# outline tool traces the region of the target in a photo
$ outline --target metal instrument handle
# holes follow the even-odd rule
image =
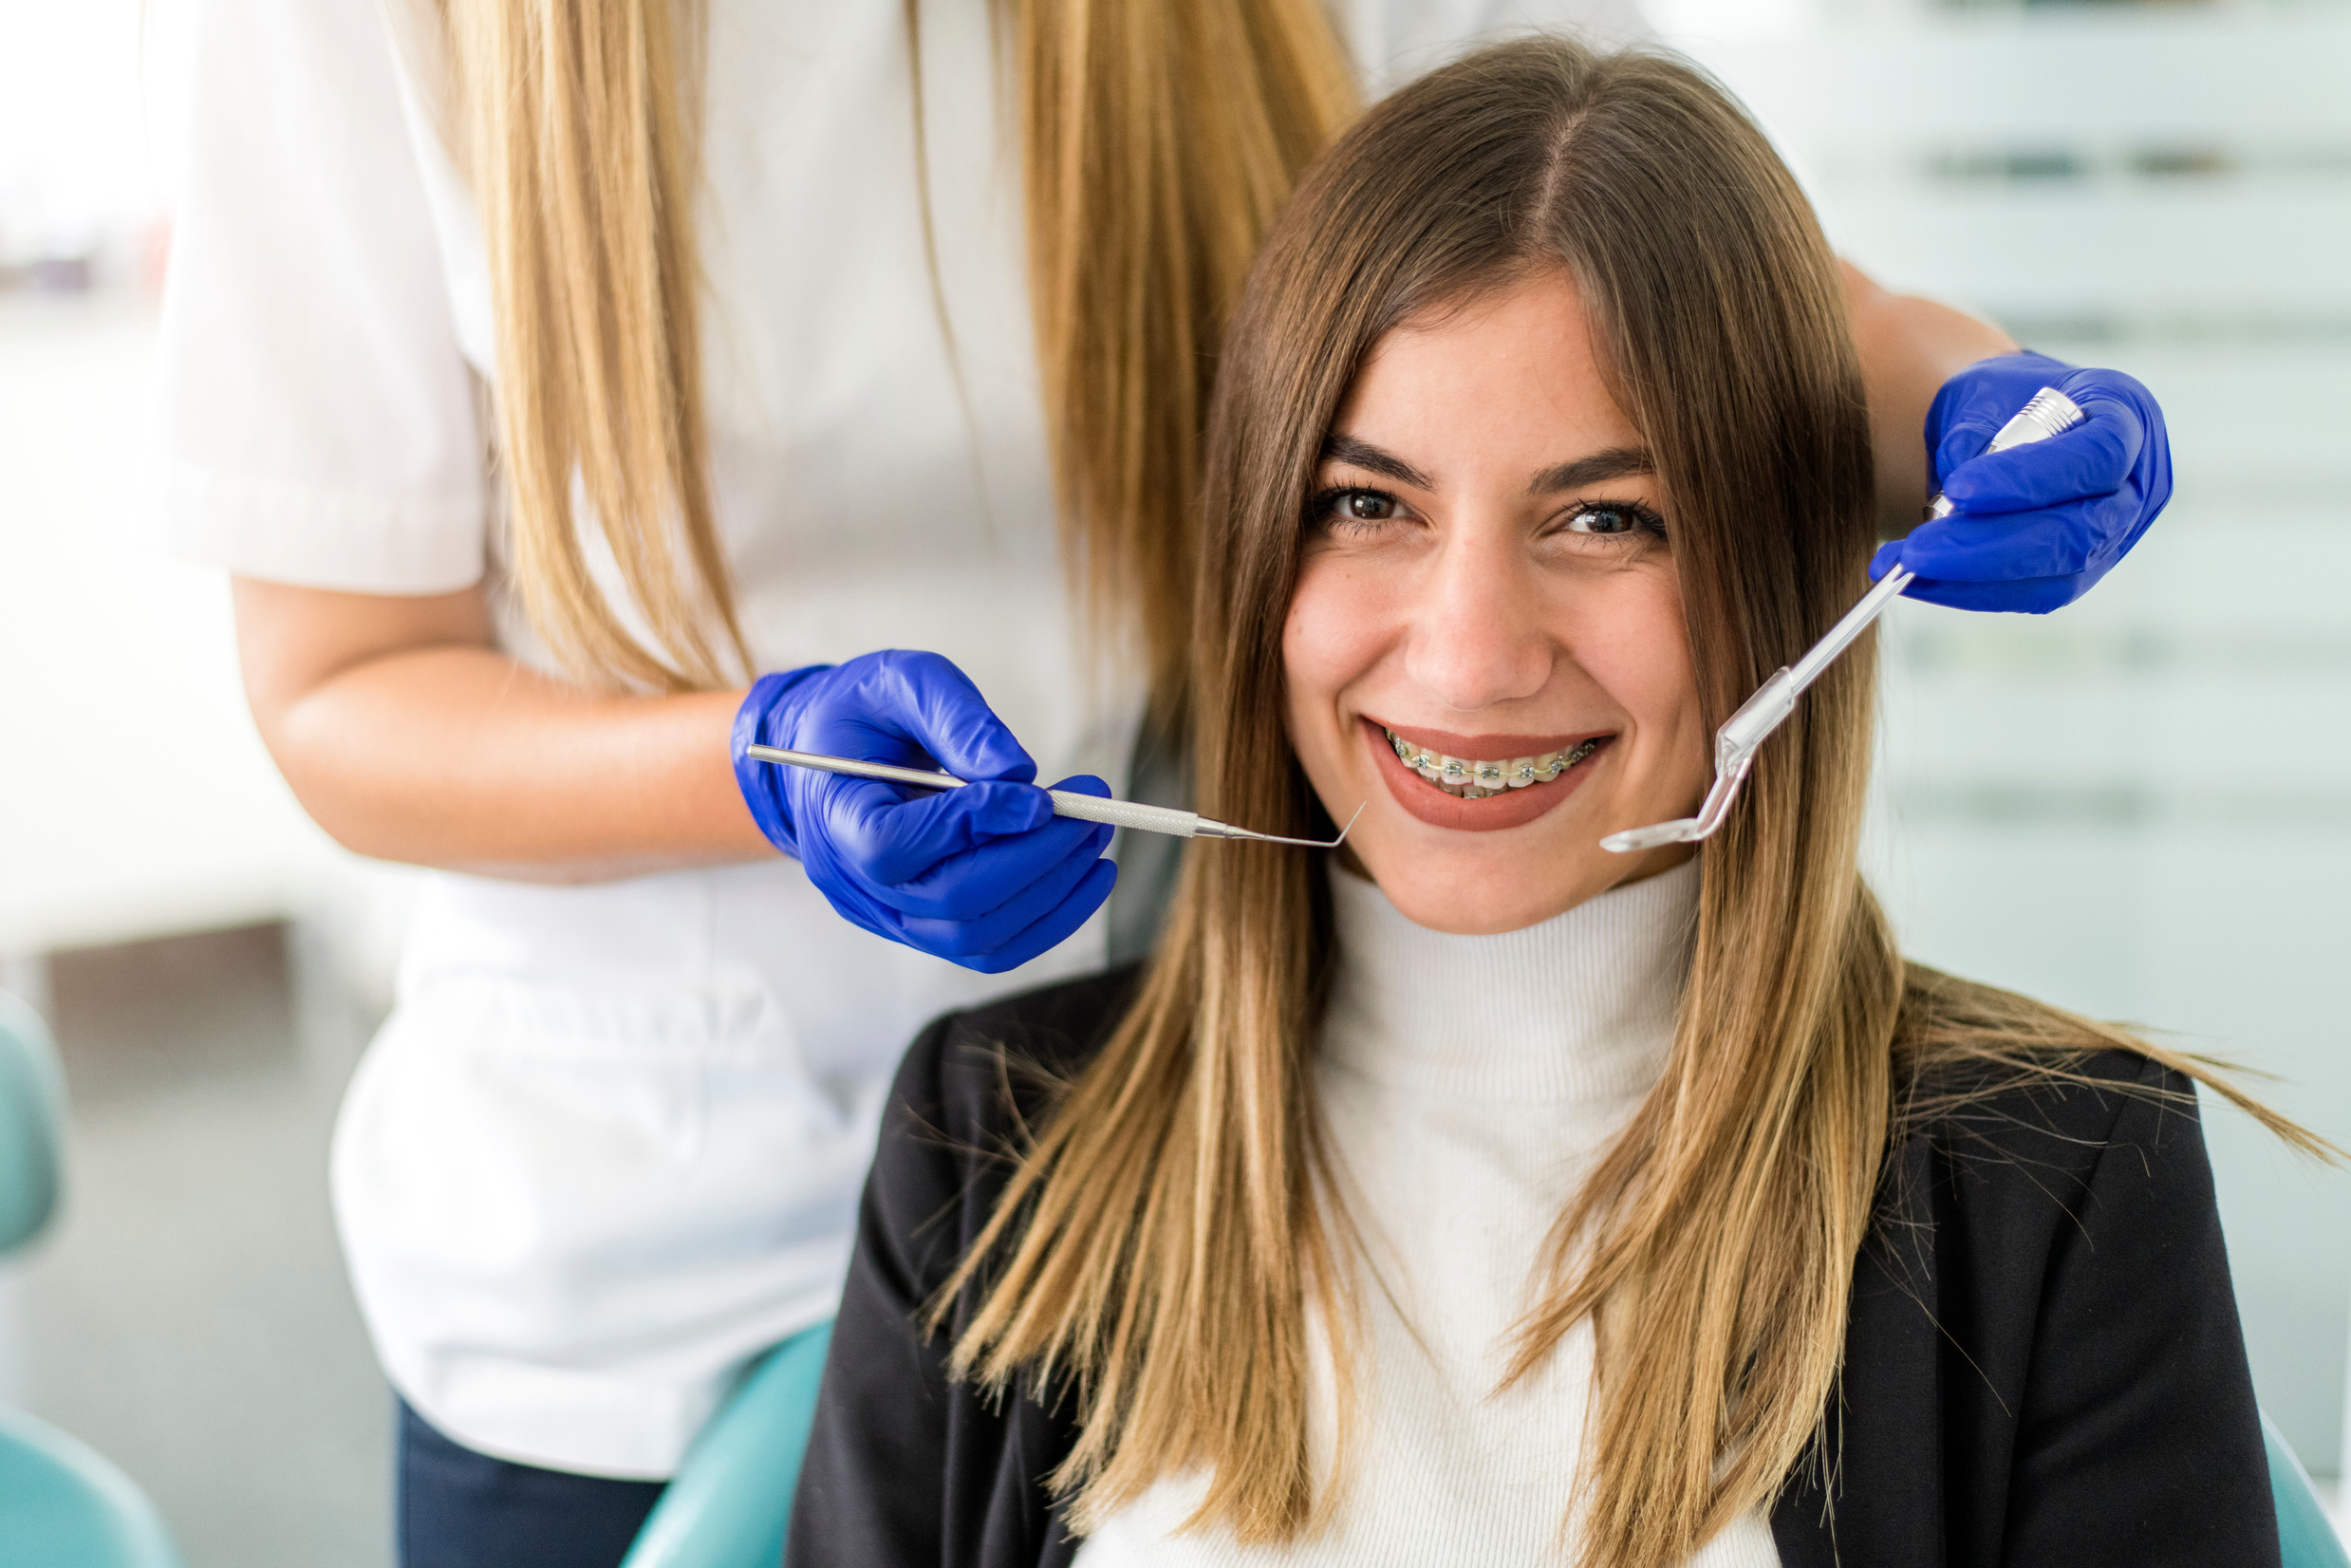
[[[1073,792],[1051,790],[1055,814],[1129,830],[1189,838],[1199,833],[1202,820],[1196,813],[1168,807],[1095,796]]]
[[[1763,741],[1791,716],[1798,697],[1916,579],[1914,573],[1897,564],[1793,664],[1778,670],[1718,728],[1715,750],[1715,778],[1696,816],[1614,832],[1600,840],[1603,849],[1619,853],[1642,851],[1670,844],[1698,842],[1720,829]],[[1998,452],[2062,434],[2086,418],[2078,404],[2054,387],[2043,387],[1996,433],[1986,453]],[[1927,511],[1931,520],[1948,516],[1955,509],[1938,493]]]
[[[1793,664],[1776,673],[1718,730],[1717,765],[1721,770],[1725,759],[1749,756],[1793,711],[1795,701],[1915,579],[1915,573],[1898,565],[1888,571],[1838,623]],[[1987,455],[2048,439],[2080,422],[2084,417],[2079,405],[2054,387],[2043,387],[1997,432],[1986,449]],[[1953,508],[1939,492],[1928,508],[1931,518],[1949,516]]]

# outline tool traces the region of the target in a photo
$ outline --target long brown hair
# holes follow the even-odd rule
[[[693,211],[700,181],[701,0],[437,0],[450,54],[448,124],[484,215],[497,331],[496,420],[509,505],[513,573],[526,615],[566,664],[584,678],[664,691],[720,687],[749,665],[710,495],[700,368],[700,276]],[[1027,200],[1032,305],[1068,564],[1098,632],[1128,625],[1165,700],[1180,681],[1187,628],[1201,429],[1221,331],[1260,239],[1301,169],[1354,111],[1353,74],[1318,0],[996,0],[1010,59]],[[572,499],[575,476],[645,635],[635,635],[591,577]],[[919,0],[904,0],[919,84]]]
[[[1213,405],[1191,671],[1202,811],[1302,833],[1313,807],[1283,732],[1280,629],[1299,562],[1302,514],[1328,424],[1371,345],[1398,323],[1552,267],[1576,279],[1620,405],[1646,439],[1664,484],[1702,702],[1711,725],[1827,627],[1865,585],[1874,494],[1862,393],[1832,256],[1801,195],[1762,137],[1720,89],[1686,65],[1538,38],[1492,48],[1425,78],[1368,114],[1309,175],[1269,240],[1236,316]],[[1851,1280],[1894,1113],[1897,1052],[2023,1056],[2122,1038],[2039,1006],[1906,969],[1857,868],[1874,706],[1874,652],[1863,644],[1831,669],[1760,758],[1737,817],[1704,849],[1700,922],[1674,1043],[1661,1079],[1550,1237],[1510,1377],[1524,1375],[1587,1316],[1600,1339],[1595,1442],[1578,1505],[1585,1563],[1663,1568],[1775,1493],[1807,1449],[1837,1379]],[[1332,1199],[1309,1068],[1332,943],[1326,890],[1308,858],[1248,845],[1191,855],[1164,942],[1130,1012],[1034,1137],[986,1232],[937,1304],[976,1301],[952,1360],[986,1386],[1026,1377],[1076,1398],[1082,1435],[1054,1480],[1084,1531],[1161,1477],[1197,1465],[1212,1472],[1198,1516],[1258,1541],[1310,1528],[1321,1504],[1308,1438],[1309,1312],[1330,1325],[1344,1401],[1352,1302],[1346,1214]]]

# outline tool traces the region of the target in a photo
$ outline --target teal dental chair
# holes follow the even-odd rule
[[[621,1568],[776,1568],[788,1529],[791,1503],[808,1439],[830,1329],[826,1325],[786,1341],[756,1367],[698,1442],[642,1531]],[[2351,1568],[2351,1561],[2319,1502],[2305,1470],[2265,1413],[2262,1424],[2280,1530],[2283,1568]]]
[[[2278,1521],[2284,1568],[2343,1568],[2351,1559],[2318,1500],[2307,1475],[2287,1444],[2265,1413],[2262,1423]]]
[[[620,1568],[775,1568],[781,1559],[792,1503],[812,1420],[830,1332],[829,1322],[796,1335],[765,1355],[700,1435],[644,1526]]]
[[[153,1504],[119,1468],[80,1442],[21,1411],[0,1407],[0,1562],[55,1568],[181,1568],[181,1559]],[[47,1031],[37,1014],[13,996],[0,991],[0,1259],[15,1252],[41,1234],[55,1211],[59,1195],[64,1098],[61,1073]]]

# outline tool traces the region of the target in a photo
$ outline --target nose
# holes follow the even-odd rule
[[[1408,673],[1426,692],[1450,709],[1466,714],[1539,693],[1549,679],[1561,649],[1546,626],[1532,562],[1508,541],[1455,535],[1432,561],[1413,615],[1407,662]]]

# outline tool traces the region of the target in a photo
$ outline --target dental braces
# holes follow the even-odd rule
[[[1387,730],[1388,737],[1400,761],[1428,781],[1448,789],[1476,790],[1481,793],[1464,798],[1484,798],[1514,789],[1553,781],[1595,752],[1604,737],[1594,737],[1571,748],[1529,757],[1483,760],[1457,758],[1420,747]]]

